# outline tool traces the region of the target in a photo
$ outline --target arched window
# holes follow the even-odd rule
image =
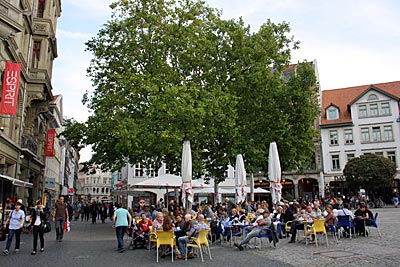
[[[43,18],[44,14],[45,6],[45,0],[38,0],[37,16],[39,18]]]
[[[339,119],[339,112],[338,108],[334,107],[335,106],[330,106],[327,110],[327,120],[335,120]]]
[[[368,97],[368,101],[378,100],[378,98],[376,94],[370,94]]]

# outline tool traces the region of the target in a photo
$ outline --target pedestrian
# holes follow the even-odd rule
[[[393,198],[393,202],[396,209],[399,203],[399,194],[396,189],[395,191],[394,189]]]
[[[23,227],[25,218],[25,214],[23,210],[21,210],[21,207],[22,203],[18,202],[15,205],[15,209],[11,211],[10,215],[4,223],[4,228],[9,223],[8,237],[6,245],[6,247],[3,251],[4,254],[8,256],[9,252],[14,234],[15,234],[16,243],[15,244],[15,252],[19,252],[20,248],[20,240],[21,230]]]
[[[38,200],[31,215],[30,220],[30,224],[32,228],[33,236],[33,249],[31,253],[31,255],[36,255],[37,253],[37,244],[38,238],[39,236],[40,242],[40,252],[44,252],[44,226],[46,222],[47,216],[46,214],[43,206],[41,200]]]
[[[56,237],[56,241],[61,242],[62,242],[64,231],[64,224],[66,220],[68,217],[68,211],[67,206],[64,202],[64,197],[60,197],[56,204],[54,209],[52,218],[55,223]]]
[[[116,235],[118,244],[118,250],[121,254],[125,251],[124,244],[124,235],[126,231],[127,227],[131,225],[132,218],[128,210],[122,207],[121,203],[117,203],[117,209],[114,214],[112,220],[112,228],[117,230],[116,231]]]

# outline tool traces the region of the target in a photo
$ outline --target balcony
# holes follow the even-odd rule
[[[33,137],[28,135],[24,135],[23,137],[22,135],[22,147],[27,149],[34,154],[37,155],[38,147],[38,143]]]

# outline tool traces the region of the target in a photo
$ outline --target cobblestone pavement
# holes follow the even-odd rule
[[[400,238],[398,231],[400,224],[400,209],[390,208],[373,210],[373,212],[379,212],[378,223],[383,238],[379,238],[375,229],[369,229],[369,237],[359,237],[351,240],[343,238],[336,244],[330,236],[329,240],[329,246],[322,244],[318,248],[314,245],[305,246],[305,243],[299,242],[289,245],[288,240],[283,239],[278,243],[276,248],[270,248],[266,243],[262,249],[254,248],[241,251],[224,242],[222,246],[218,243],[211,245],[212,262],[206,255],[204,264],[208,266],[272,266],[276,267],[299,266],[322,266],[326,267],[347,266],[361,267],[378,266],[400,266]],[[121,254],[116,251],[116,238],[109,219],[106,224],[97,223],[93,225],[89,222],[71,222],[71,232],[66,234],[62,243],[56,242],[54,229],[49,233],[45,235],[46,245],[46,252],[31,256],[32,236],[28,234],[22,235],[21,251],[17,254],[12,251],[9,256],[0,255],[0,266],[67,266],[123,266],[129,264],[137,266],[153,266],[157,265],[155,249],[150,251],[143,249],[129,250]],[[172,264],[170,256],[160,260],[160,265],[167,266],[198,266],[202,261],[198,258],[186,261],[176,259]],[[5,242],[0,242],[1,251],[5,246]]]

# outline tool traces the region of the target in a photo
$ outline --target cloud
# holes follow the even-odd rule
[[[57,31],[57,34],[58,38],[76,39],[84,40],[85,41],[89,39],[94,35],[90,33],[78,32],[68,31],[61,28],[60,27]]]

